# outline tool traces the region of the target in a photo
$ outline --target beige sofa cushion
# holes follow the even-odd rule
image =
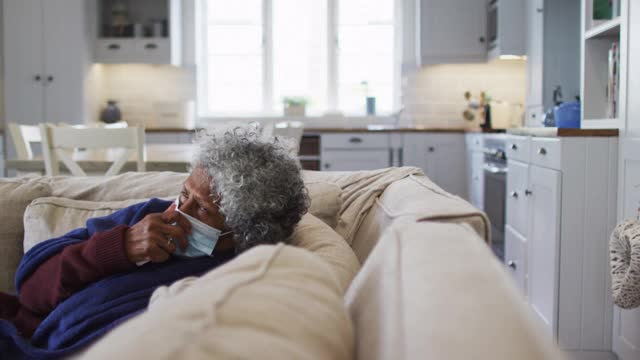
[[[354,280],[345,297],[358,336],[356,347],[357,359],[444,359],[457,360],[478,359],[511,360],[562,359],[547,335],[538,330],[524,301],[502,266],[485,243],[468,224],[428,222],[415,222],[408,217],[399,219],[386,231]]]
[[[23,253],[23,244],[22,242],[24,230],[23,225],[23,213],[28,204],[36,198],[50,195],[50,190],[49,186],[38,179],[21,178],[19,179],[0,179],[0,291],[9,292],[15,291],[14,280],[14,275]]]
[[[486,241],[490,242],[490,223],[485,214],[464,200],[443,190],[426,177],[418,175],[410,175],[402,179],[389,184],[381,195],[377,198],[364,218],[353,238],[352,247],[361,262],[365,260],[375,246],[383,231],[393,222],[401,218],[409,218],[414,221],[421,220],[427,220],[441,222],[462,223],[470,225],[477,234]]]
[[[289,246],[258,246],[246,252],[233,261],[198,278],[187,278],[169,287],[159,288],[154,294],[152,303],[147,311],[116,328],[84,353],[85,359],[353,359],[354,330],[343,304],[340,288],[333,280],[325,263],[307,251]]]
[[[310,251],[327,262],[333,270],[337,281],[342,291],[345,292],[360,268],[360,263],[353,251],[342,237],[330,227],[311,214],[307,214],[302,219],[298,225],[293,235],[292,244]]]
[[[95,217],[105,216],[123,208],[146,200],[131,200],[107,202],[82,201],[63,198],[40,198],[33,201],[26,209],[24,217],[25,232],[24,237],[24,246],[25,252],[40,242],[55,237],[60,236],[76,228],[84,227],[87,219]],[[292,238],[292,243],[315,253],[327,262],[334,271],[336,280],[344,292],[359,269],[360,265],[355,255],[344,239],[326,224],[311,214],[305,214],[295,231]]]

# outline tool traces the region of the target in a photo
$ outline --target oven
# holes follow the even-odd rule
[[[484,140],[484,162],[483,166],[484,174],[484,210],[489,218],[491,225],[492,251],[502,260],[504,259],[505,244],[504,240],[505,220],[506,183],[507,173],[507,167],[505,147],[505,136],[501,135],[487,135]]]

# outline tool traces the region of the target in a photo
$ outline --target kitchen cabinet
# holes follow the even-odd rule
[[[106,0],[99,0],[96,13],[98,37],[95,43],[94,53],[95,61],[99,63],[137,63],[181,65],[183,61],[182,12],[182,0],[147,0],[123,1],[131,22],[141,25],[147,25],[152,21],[158,22],[155,27],[161,29],[160,33],[134,37],[133,33],[122,36],[114,37],[113,30],[109,27],[113,2]],[[166,30],[164,25],[161,20],[166,20]],[[188,0],[187,4],[192,4]]]
[[[484,210],[484,171],[483,167],[484,163],[484,149],[483,134],[468,133],[466,136],[467,176],[467,190],[469,201],[473,205],[480,210]]]
[[[416,41],[417,47],[416,52],[418,65],[423,65],[443,63],[457,63],[480,62],[486,61],[487,50],[486,33],[486,18],[487,10],[485,1],[451,0],[418,0],[416,12]]]
[[[4,177],[6,175],[5,172],[4,162],[5,158],[4,151],[4,141],[2,133],[0,133],[0,177]]]
[[[4,22],[3,36],[4,46],[4,92],[5,116],[6,122],[34,125],[43,122],[53,122],[82,123],[93,117],[91,76],[92,72],[91,43],[92,34],[86,20],[92,3],[81,0],[61,0],[57,1],[37,0],[5,0],[3,4]],[[8,156],[15,157],[15,150],[9,146]]]
[[[494,60],[504,55],[513,56],[522,56],[526,54],[526,33],[523,28],[522,24],[526,23],[526,0],[488,0],[487,21],[488,60]]]
[[[465,139],[463,134],[449,133],[417,133],[413,134],[404,134],[403,143],[403,166],[415,166],[421,168],[430,179],[445,190],[451,193],[467,199],[467,190],[465,158]]]
[[[344,133],[338,134],[321,134],[321,169],[331,171],[345,171],[368,170],[384,168],[391,166],[393,159],[393,154],[390,145],[390,139],[389,134]]]
[[[580,92],[580,0],[555,1],[551,0],[531,0],[526,2],[527,32],[526,36],[527,66],[527,126],[540,126],[541,116],[544,110],[552,106],[553,102],[552,93],[557,86],[561,87],[565,101],[572,101]]]
[[[618,138],[598,137],[550,138],[519,136],[509,136],[507,144],[508,169],[507,192],[506,250],[505,263],[527,300],[535,319],[570,357],[576,359],[610,359],[614,357],[611,344],[613,306],[610,291],[608,239],[615,223],[616,193],[617,176],[614,169],[617,159]]]

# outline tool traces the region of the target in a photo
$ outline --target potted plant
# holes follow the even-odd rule
[[[294,96],[290,97],[283,97],[284,111],[284,116],[304,116],[305,114],[306,105],[308,102],[306,98],[298,96]]]

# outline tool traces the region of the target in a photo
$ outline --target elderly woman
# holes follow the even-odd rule
[[[286,242],[308,207],[308,196],[302,180],[299,164],[284,141],[262,138],[255,126],[242,126],[231,129],[200,134],[192,172],[184,183],[177,199],[173,201],[154,199],[125,208],[105,217],[89,219],[86,228],[75,229],[61,237],[48,240],[31,249],[20,264],[16,278],[19,296],[0,294],[0,321],[0,358],[7,354],[23,357],[52,357],[63,356],[91,342],[111,328],[144,309],[154,289],[187,276],[202,274],[233,258],[236,254],[257,245]]]

